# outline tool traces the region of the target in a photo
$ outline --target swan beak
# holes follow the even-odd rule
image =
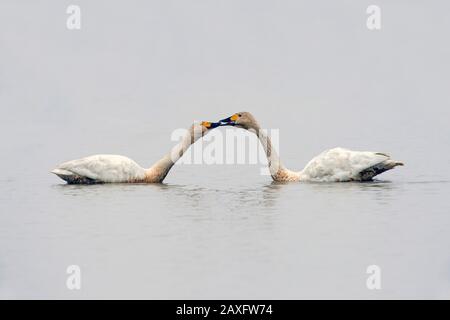
[[[220,126],[220,123],[214,122],[203,121],[201,124],[203,126],[208,129],[212,129],[217,127]]]
[[[223,119],[219,121],[220,126],[221,126],[232,125],[230,126],[236,125],[236,120],[238,119],[238,115],[236,114],[235,114],[230,117]]]

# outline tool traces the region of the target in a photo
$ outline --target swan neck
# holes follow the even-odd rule
[[[181,140],[178,144],[173,147],[169,153],[155,163],[151,168],[147,169],[146,174],[146,180],[153,182],[162,182],[165,178],[173,166],[184,154],[191,145],[202,136],[202,132],[191,128]]]
[[[280,173],[284,168],[279,157],[279,156],[273,147],[270,137],[267,135],[266,131],[260,128],[259,125],[255,125],[254,129],[265,151],[268,162],[269,170],[271,175],[274,180],[278,180],[277,178]]]

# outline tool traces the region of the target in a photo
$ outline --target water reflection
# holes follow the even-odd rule
[[[172,201],[176,202],[180,201],[185,204],[195,209],[201,208],[206,205],[208,207],[211,201],[217,204],[222,204],[226,203],[229,209],[237,208],[239,206],[246,206],[244,207],[256,206],[264,208],[269,208],[274,206],[282,191],[282,186],[270,183],[266,184],[260,183],[253,187],[243,186],[237,188],[232,185],[225,187],[220,187],[216,186],[206,187],[195,185],[186,185],[164,184],[157,185],[157,189],[160,194]]]
[[[229,184],[228,186],[218,185],[211,185],[207,187],[199,185],[167,184],[111,184],[89,185],[69,185],[63,184],[53,185],[52,188],[62,195],[76,197],[101,198],[116,201],[125,197],[130,196],[129,200],[148,199],[154,202],[164,201],[166,205],[175,204],[183,208],[194,210],[202,209],[215,211],[221,207],[234,212],[239,212],[247,210],[252,211],[256,209],[267,212],[277,207],[279,199],[285,195],[291,198],[306,192],[333,194],[339,196],[371,195],[376,200],[385,200],[390,198],[395,192],[396,196],[403,188],[402,184],[389,181],[376,180],[371,182],[321,183],[276,182],[272,181],[267,183],[257,182],[254,186]]]

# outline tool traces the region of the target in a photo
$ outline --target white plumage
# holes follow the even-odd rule
[[[354,151],[343,148],[334,148],[325,151],[312,159],[299,174],[299,179],[305,181],[339,182],[346,181],[370,180],[375,174],[379,174],[378,170],[383,170],[383,166],[387,170],[401,163],[392,161],[389,156],[383,153],[364,151]],[[373,170],[373,175],[371,175],[371,170]]]
[[[62,177],[63,175],[66,179],[75,179],[75,177],[84,177],[86,181],[92,180],[92,182],[114,183],[134,181],[144,181],[146,174],[146,170],[140,166],[134,161],[124,156],[118,155],[95,155],[83,158],[66,162],[61,164],[55,169],[52,172]]]

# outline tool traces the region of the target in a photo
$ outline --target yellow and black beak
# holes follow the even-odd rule
[[[212,122],[204,121],[200,123],[202,124],[201,125],[207,128],[208,129],[213,129],[221,125],[219,124],[221,123],[216,122]]]
[[[232,126],[236,125],[236,121],[239,117],[238,114],[235,114],[227,118],[220,120],[219,123],[220,126]]]

